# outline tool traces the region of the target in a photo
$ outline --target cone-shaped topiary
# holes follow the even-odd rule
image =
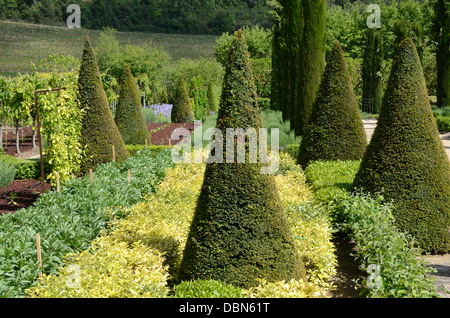
[[[108,162],[113,160],[113,151],[112,147],[114,144],[116,160],[120,162],[129,157],[129,154],[119,131],[114,121],[100,77],[100,75],[96,60],[89,38],[87,38],[83,52],[81,65],[79,73],[77,97],[80,109],[85,112],[82,121],[82,133],[80,141],[85,148],[85,155],[81,165],[81,172],[86,173],[89,168],[93,168],[102,163]]]
[[[299,164],[305,168],[310,162],[320,160],[326,161],[345,160],[357,160],[362,158],[367,144],[367,140],[357,101],[353,89],[349,73],[342,49],[339,43],[335,42],[332,49],[327,58],[327,64],[313,109],[311,114],[310,123],[307,127],[300,146],[298,160]]]
[[[178,81],[174,98],[174,102],[171,115],[171,119],[172,123],[184,123],[188,122],[193,121],[194,117],[192,109],[191,103],[185,82],[182,76],[180,76]]]
[[[400,43],[395,57],[381,108],[378,123],[353,184],[355,189],[363,188],[366,192],[375,193],[383,190],[384,197],[394,203],[394,216],[400,229],[414,236],[419,246],[430,253],[450,252],[450,164],[442,142],[439,137],[438,129],[430,105],[422,69],[414,43],[411,39],[406,39]]]
[[[124,69],[120,81],[120,94],[116,111],[115,122],[120,132],[125,143],[130,145],[145,144],[145,140],[150,141],[150,136],[145,121],[140,98],[136,83],[131,73],[131,68],[127,65]]]
[[[233,163],[226,162],[222,163],[215,162],[207,164],[202,187],[186,244],[178,278],[184,280],[200,278],[208,278],[226,282],[238,286],[254,286],[259,284],[258,279],[265,279],[269,281],[277,281],[303,278],[303,266],[295,247],[286,216],[276,190],[274,175],[261,174],[261,164],[259,160],[254,163],[237,163],[235,154]],[[249,57],[245,40],[241,31],[237,31],[232,42],[224,79],[217,123],[217,128],[222,130],[225,155],[227,146],[226,128],[254,129],[258,131],[262,124],[253,77],[249,64]],[[228,141],[236,147],[236,141],[232,136]]]

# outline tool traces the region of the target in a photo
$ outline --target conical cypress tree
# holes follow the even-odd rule
[[[129,155],[119,131],[114,121],[100,77],[100,75],[96,60],[89,38],[87,38],[83,52],[81,65],[79,73],[77,97],[80,109],[85,112],[82,122],[82,133],[80,141],[85,147],[85,155],[81,167],[81,172],[85,173],[90,168],[94,168],[100,164],[112,161],[113,157],[113,151],[112,146],[115,146],[115,152],[116,160],[120,162],[126,159]]]
[[[145,140],[150,141],[150,135],[147,129],[143,113],[141,101],[135,80],[128,65],[124,69],[120,81],[120,94],[116,111],[115,122],[120,132],[125,143],[130,145],[145,144]]]
[[[208,111],[211,112],[216,112],[217,110],[216,97],[215,99],[213,83],[211,81],[208,86],[207,94],[208,102]]]
[[[366,135],[351,81],[350,76],[341,46],[338,42],[335,42],[332,49],[327,58],[327,64],[312,112],[310,123],[305,131],[299,151],[298,162],[305,168],[310,162],[320,160],[328,161],[341,160],[356,160],[361,159],[364,153],[367,143]]]
[[[377,126],[353,183],[355,189],[363,188],[367,192],[374,193],[382,191],[385,198],[393,201],[395,208],[393,212],[399,228],[415,237],[420,247],[431,253],[445,253],[450,251],[450,163],[439,135],[438,129],[430,105],[422,69],[414,43],[411,39],[405,39],[399,46],[392,67],[386,91],[384,96]]]
[[[326,16],[327,0],[301,0],[303,16],[301,37],[298,44],[299,45],[296,67],[296,81],[295,86],[296,96],[294,101],[291,105],[294,114],[291,118],[291,127],[293,127],[297,136],[303,135],[309,122],[312,110],[320,84],[325,65],[326,29]]]
[[[272,281],[299,279],[303,278],[303,266],[295,247],[286,216],[278,196],[273,175],[262,174],[259,160],[255,163],[238,163],[235,159],[234,163],[223,163],[215,162],[207,164],[203,183],[184,252],[178,279],[187,280],[200,278],[213,279],[244,287],[259,285],[257,278]],[[257,131],[263,126],[257,101],[256,89],[253,80],[246,43],[241,31],[237,31],[232,42],[225,74],[218,117],[217,126],[223,133],[224,155],[227,147],[226,128],[232,128],[253,128]],[[236,147],[234,138],[229,138],[228,142],[232,142]]]
[[[384,57],[383,50],[381,33],[372,29],[368,29],[366,37],[366,46],[364,52],[362,72],[363,82],[363,86],[362,99],[373,99],[373,113],[378,114],[381,106],[382,92],[382,62]]]
[[[192,109],[191,103],[185,82],[182,76],[180,76],[177,84],[171,116],[172,123],[184,123],[188,122],[193,121],[194,117]]]
[[[446,0],[437,0],[434,5],[435,16],[433,26],[433,30],[434,38],[437,44],[436,52],[437,72],[437,103],[438,107],[450,106],[450,28],[450,20],[449,16],[450,8],[450,1]]]

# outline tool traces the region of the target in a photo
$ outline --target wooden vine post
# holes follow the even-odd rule
[[[42,267],[42,263],[41,248],[40,234],[36,234],[36,238],[37,252],[37,258],[39,263],[38,268],[40,268]],[[39,278],[42,278],[42,273],[43,272],[39,271]]]

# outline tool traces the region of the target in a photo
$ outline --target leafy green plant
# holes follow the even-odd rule
[[[108,230],[108,223],[112,218],[126,215],[127,208],[144,200],[145,194],[155,192],[159,183],[165,176],[164,171],[172,164],[169,150],[164,150],[155,156],[150,149],[142,149],[122,165],[112,162],[100,165],[93,173],[93,184],[89,179],[89,175],[83,178],[71,179],[61,187],[61,192],[49,192],[41,195],[32,207],[1,216],[0,225],[0,297],[19,297],[23,295],[24,289],[33,286],[37,283],[38,265],[37,267],[35,235],[39,233],[41,237],[43,267],[41,269],[44,274],[55,274],[66,254],[88,249],[91,241],[97,238],[103,230]],[[132,182],[128,182],[128,169],[132,170]]]
[[[391,204],[385,203],[382,196],[373,197],[356,194],[341,201],[338,206],[347,217],[347,222],[342,225],[343,230],[349,232],[349,236],[356,244],[356,257],[361,263],[361,268],[369,273],[368,278],[362,281],[366,293],[370,297],[420,298],[438,297],[434,281],[426,276],[435,270],[428,266],[423,257],[423,251],[417,247],[414,238],[402,232],[396,227]]]
[[[0,188],[6,187],[10,185],[14,180],[15,176],[15,170],[16,170],[15,166],[11,163],[0,161]]]

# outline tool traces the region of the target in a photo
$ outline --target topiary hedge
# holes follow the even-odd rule
[[[450,251],[450,163],[439,135],[435,119],[430,105],[423,74],[417,51],[412,39],[405,39],[399,45],[383,100],[378,123],[352,186],[356,189],[362,188],[366,191],[372,193],[383,191],[383,195],[389,200],[393,200],[395,208],[393,212],[399,229],[414,236],[421,248],[431,253],[445,253]]]
[[[327,58],[327,63],[326,67],[315,103],[312,111],[309,124],[302,139],[298,159],[299,164],[306,168],[310,162],[320,160],[328,161],[345,160],[358,160],[362,158],[367,144],[367,140],[357,101],[352,86],[348,69],[344,57],[343,51],[339,43],[335,42],[331,52]]]
[[[126,145],[130,145],[145,144],[145,139],[150,143],[150,137],[144,117],[143,110],[140,97],[134,77],[132,76],[130,66],[126,65],[123,71],[120,82],[120,94],[114,120]]]
[[[273,175],[261,174],[261,163],[237,163],[235,154],[233,163],[220,163],[214,162],[207,165],[203,183],[184,252],[179,274],[179,280],[210,279],[222,281],[240,287],[257,286],[259,279],[265,279],[269,282],[296,279],[302,280],[304,272],[303,264],[295,247],[294,240],[276,188]],[[224,80],[217,123],[217,128],[221,130],[224,136],[223,143],[227,143],[226,128],[262,128],[262,122],[257,100],[256,90],[249,62],[249,56],[245,39],[241,31],[237,31],[231,45]],[[237,141],[231,139],[235,147]]]
[[[182,76],[180,76],[177,84],[171,116],[171,123],[182,123],[189,122],[194,120],[194,116],[191,103],[187,89],[186,84]]]
[[[88,37],[84,47],[81,65],[79,73],[77,98],[80,108],[84,113],[82,121],[82,133],[80,141],[84,148],[85,152],[80,171],[85,174],[90,168],[94,168],[100,164],[112,161],[113,157],[113,151],[112,146],[115,146],[115,155],[118,162],[124,161],[129,155],[121,135],[114,121],[101,80],[97,62]]]

